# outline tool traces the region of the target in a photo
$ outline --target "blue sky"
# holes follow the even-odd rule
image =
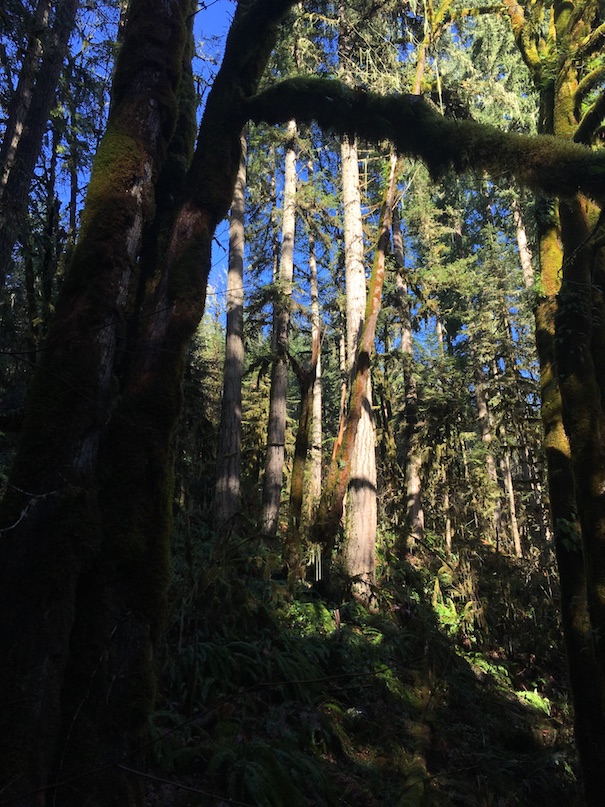
[[[197,54],[201,57],[200,70],[204,79],[209,81],[220,65],[225,41],[236,6],[234,0],[209,0],[200,10],[196,16],[194,28]],[[212,314],[218,309],[221,319],[224,311],[227,269],[228,265],[228,222],[224,221],[218,227],[212,253],[212,270],[209,280],[206,310]]]
[[[196,32],[198,36],[219,36],[224,37],[226,34],[235,9],[236,4],[231,0],[209,0],[209,2],[202,4],[196,20]]]

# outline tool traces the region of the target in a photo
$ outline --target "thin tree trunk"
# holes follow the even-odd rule
[[[244,259],[245,225],[246,151],[246,138],[242,135],[242,154],[232,202],[230,218],[226,332],[223,391],[217,460],[217,472],[214,520],[217,531],[226,528],[233,529],[236,525],[235,520],[240,513],[241,501],[240,483],[241,469],[242,389],[242,382],[244,366]]]
[[[0,164],[2,172],[0,176],[0,285],[4,284],[15,244],[19,238],[23,220],[26,216],[29,190],[35,166],[41,149],[43,136],[52,105],[67,49],[69,37],[74,27],[78,0],[63,0],[56,5],[52,28],[48,28],[49,3],[41,2],[36,13],[36,21],[45,28],[43,39],[40,39],[40,31],[34,32],[34,39],[24,63],[26,73],[22,86],[17,86],[13,114],[9,120],[0,152]]]
[[[520,263],[522,268],[525,291],[531,291],[535,283],[535,274],[533,258],[529,245],[524,217],[518,200],[515,196],[511,204],[515,226],[516,237]],[[522,449],[524,475],[530,482],[530,487],[534,512],[540,515],[539,519],[541,536],[545,541],[551,540],[552,536],[548,521],[549,516],[544,507],[544,497],[541,484],[539,480],[539,472],[534,462],[530,461],[527,445],[523,444]],[[558,247],[554,255],[559,253]]]
[[[498,478],[496,463],[492,448],[493,436],[485,390],[485,381],[482,369],[475,365],[475,395],[477,407],[477,417],[481,439],[485,449],[485,460],[489,483],[488,494],[489,517],[492,525],[494,541],[498,552],[502,534],[502,511]]]
[[[282,223],[282,239],[278,281],[273,316],[274,355],[272,368],[266,462],[263,486],[263,503],[260,526],[261,534],[274,537],[278,530],[285,457],[285,450],[287,389],[288,385],[290,315],[292,287],[296,206],[296,150],[295,143],[297,131],[295,122],[291,121],[287,128],[287,142],[284,177],[284,197]]]
[[[315,377],[313,385],[312,422],[311,429],[311,444],[309,460],[310,464],[306,497],[306,521],[310,524],[320,500],[322,476],[322,390],[321,367],[321,326],[317,269],[314,237],[309,235],[309,254],[311,309],[311,335],[313,347],[317,346],[317,358],[315,366]]]
[[[517,515],[510,451],[506,444],[506,429],[501,425],[500,435],[503,445],[503,453],[500,461],[500,465],[503,483],[508,505],[511,531],[511,535],[513,542],[513,547],[516,557],[521,558],[523,554]]]
[[[407,534],[407,549],[412,549],[418,540],[423,540],[425,527],[421,477],[422,465],[422,447],[420,443],[418,416],[418,391],[414,368],[411,311],[408,297],[409,291],[403,277],[405,263],[404,258],[403,240],[398,212],[394,210],[393,221],[393,251],[398,271],[396,279],[400,313],[401,335],[401,349],[405,382],[405,486]]]

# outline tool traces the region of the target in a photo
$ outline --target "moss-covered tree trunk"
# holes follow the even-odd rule
[[[98,493],[98,461],[105,428],[117,395],[116,371],[136,293],[136,266],[145,226],[151,219],[155,183],[174,129],[177,89],[185,40],[183,3],[156,3],[151,16],[146,2],[133,2],[124,46],[116,72],[112,114],[94,166],[83,219],[81,237],[57,306],[57,314],[37,373],[32,384],[20,448],[2,507],[1,592],[3,614],[18,613],[19,619],[2,619],[0,626],[0,654],[5,658],[0,681],[3,699],[13,704],[5,710],[0,745],[3,784],[10,781],[9,794],[15,797],[47,786],[57,759],[60,767],[66,750],[61,744],[66,670],[74,653],[74,626],[81,583],[103,543],[102,507]],[[158,66],[154,73],[135,43],[141,38],[146,39]],[[29,801],[44,804],[44,791]],[[96,647],[100,665],[106,648]]]
[[[599,637],[605,629],[602,588],[605,577],[605,531],[599,487],[603,480],[603,456],[601,387],[605,382],[601,358],[604,330],[600,281],[603,260],[591,236],[599,214],[592,204],[572,194],[556,208],[543,201],[537,215],[540,267],[543,295],[535,309],[537,350],[539,355],[549,494],[561,588],[561,613],[575,713],[575,730],[588,806],[601,804],[605,785],[605,651]],[[545,41],[533,35],[536,9],[506,2],[517,44],[540,92],[539,131],[589,143],[596,123],[594,112],[598,99],[580,116],[581,107],[598,74],[591,63],[600,43],[598,4],[589,0],[574,5],[555,1],[551,7],[551,35]]]
[[[22,807],[49,804],[100,807],[137,803],[137,791],[118,764],[130,761],[145,729],[155,694],[154,649],[161,630],[169,572],[168,545],[172,507],[172,442],[180,407],[184,352],[202,314],[214,230],[228,210],[240,161],[245,98],[255,92],[274,40],[277,25],[291,4],[285,0],[240,1],[228,39],[224,60],[209,96],[193,159],[189,165],[193,96],[181,85],[192,7],[189,0],[132,0],[115,77],[110,121],[94,165],[79,242],[70,265],[41,365],[31,387],[21,444],[1,512],[0,577],[0,691],[3,709],[0,737],[0,787],[3,797]],[[183,202],[173,211],[174,192]]]
[[[601,780],[605,762],[603,743],[605,724],[601,690],[595,662],[587,600],[581,528],[578,519],[575,485],[569,442],[563,426],[561,394],[555,359],[555,314],[557,310],[556,295],[560,288],[561,247],[557,219],[542,220],[539,232],[541,274],[544,293],[535,310],[537,347],[539,356],[544,440],[548,474],[548,487],[561,589],[561,616],[566,648],[571,690],[575,713],[575,732],[584,778],[584,785],[589,805],[596,805],[602,794]]]

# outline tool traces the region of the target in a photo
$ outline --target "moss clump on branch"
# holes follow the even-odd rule
[[[579,191],[596,200],[603,201],[605,197],[605,152],[596,151],[553,136],[531,136],[504,132],[494,127],[467,120],[445,118],[419,96],[407,94],[382,96],[374,93],[356,91],[335,80],[303,77],[284,81],[255,96],[248,104],[249,117],[255,122],[282,123],[293,118],[300,122],[316,121],[322,128],[372,141],[391,140],[399,153],[422,159],[436,176],[452,166],[456,171],[473,170],[487,171],[493,176],[504,174],[534,189],[550,195],[571,196]]]

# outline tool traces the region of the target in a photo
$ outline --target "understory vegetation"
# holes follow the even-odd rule
[[[163,646],[160,698],[150,744],[146,749],[156,781],[147,779],[149,805],[200,805],[239,804],[273,807],[307,805],[349,805],[357,807],[459,806],[581,804],[566,678],[557,613],[557,587],[549,549],[526,560],[498,554],[486,547],[446,558],[426,545],[400,560],[393,553],[394,535],[381,535],[380,549],[385,562],[378,593],[379,608],[372,613],[358,604],[323,599],[310,562],[308,584],[292,590],[280,576],[279,554],[254,537],[216,542],[200,524],[190,523],[186,535],[178,532],[170,625]]]
[[[500,4],[383,0],[242,0],[220,3],[226,37],[213,37],[219,5],[191,0],[7,0],[0,10],[0,693],[0,807],[601,807],[605,788],[605,286],[603,6],[594,0],[505,0]]]

